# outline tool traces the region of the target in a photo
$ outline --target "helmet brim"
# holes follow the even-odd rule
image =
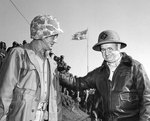
[[[93,46],[93,50],[97,51],[101,51],[100,45],[101,46],[103,44],[112,43],[121,44],[121,49],[126,47],[128,45],[126,43],[118,41],[114,41],[111,40],[107,41],[99,42]]]

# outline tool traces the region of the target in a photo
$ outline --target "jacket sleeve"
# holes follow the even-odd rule
[[[149,121],[150,119],[150,81],[144,69],[143,65],[140,64],[138,68],[137,74],[136,78],[138,83],[138,89],[140,96],[141,100],[141,104],[139,105],[141,105],[140,112],[140,121]]]
[[[13,90],[18,81],[19,77],[20,68],[21,62],[21,56],[19,56],[19,52],[20,53],[17,49],[12,49],[12,50],[7,56],[4,63],[3,63],[2,67],[0,71],[0,119],[5,116],[6,116],[9,110],[9,106],[11,102],[13,94]]]
[[[81,91],[82,90],[90,89],[91,88],[95,88],[95,81],[96,79],[94,78],[98,76],[96,76],[96,72],[95,70],[93,71],[88,73],[86,76],[82,77],[78,77],[71,75],[73,74],[67,73],[60,73],[60,84],[72,89]]]
[[[59,77],[60,83],[61,85],[71,89],[71,88],[75,90],[77,87],[78,89],[78,83],[79,85],[77,78],[72,75],[73,74],[66,72],[68,73],[59,73]]]

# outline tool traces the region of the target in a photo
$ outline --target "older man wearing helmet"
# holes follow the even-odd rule
[[[98,38],[98,43],[93,46],[94,51],[100,51],[104,60],[101,66],[88,73],[86,76],[82,77],[73,77],[72,75],[68,74],[61,74],[61,82],[65,84],[66,84],[66,86],[74,88],[75,87],[79,90],[94,88],[96,89],[97,95],[99,99],[99,104],[97,112],[98,117],[100,121],[149,121],[150,119],[150,81],[144,69],[142,64],[128,55],[124,52],[122,52],[119,50],[127,46],[126,43],[122,42],[116,32],[111,30],[107,30],[102,32],[101,32]]]
[[[54,45],[59,34],[63,32],[59,26],[59,22],[53,17],[49,15],[38,15],[32,21],[30,27],[32,42],[23,46],[13,48],[9,53],[2,67],[2,71],[0,73],[0,120],[3,121],[7,120],[8,121],[42,121],[46,120],[51,121],[61,121],[61,108],[59,108],[61,104],[60,101],[61,97],[60,96],[58,75],[56,62],[48,55],[51,50],[53,45]]]

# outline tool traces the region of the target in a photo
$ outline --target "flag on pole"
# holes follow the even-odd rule
[[[87,33],[88,29],[78,32],[76,32],[76,33],[72,35],[72,40],[82,40],[87,38]]]

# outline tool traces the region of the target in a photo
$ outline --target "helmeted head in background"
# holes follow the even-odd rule
[[[58,34],[63,33],[62,29],[60,29],[59,23],[56,18],[52,17],[54,16],[46,15],[39,15],[35,17],[32,21],[30,26],[30,30],[31,38],[34,39],[42,39],[42,40],[47,37]]]
[[[121,49],[127,46],[127,44],[121,41],[119,36],[115,31],[111,30],[106,30],[102,32],[99,34],[98,40],[98,44],[97,42],[93,47],[94,50],[97,51],[101,51],[101,45],[103,44],[112,43],[121,44],[121,48],[120,46]]]

